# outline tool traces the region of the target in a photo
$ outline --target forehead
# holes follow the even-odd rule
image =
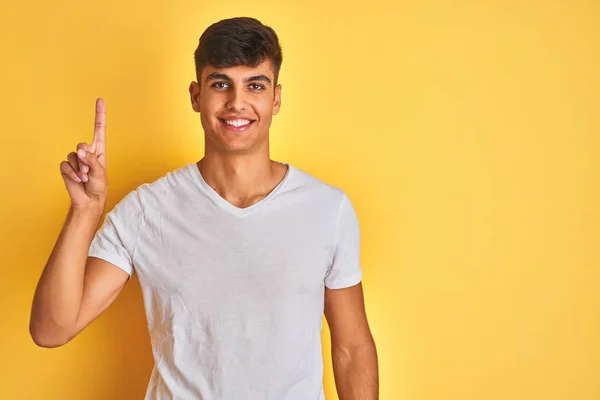
[[[223,68],[217,68],[211,65],[206,65],[202,71],[202,80],[205,80],[208,75],[216,72],[227,75],[234,80],[242,80],[248,77],[262,74],[268,76],[273,82],[274,78],[274,74],[271,61],[267,60],[257,66],[253,67],[245,65]]]

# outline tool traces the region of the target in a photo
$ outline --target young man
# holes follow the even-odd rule
[[[61,172],[72,202],[66,222],[39,281],[32,307],[30,333],[39,346],[56,347],[67,343],[111,305],[133,273],[139,275],[155,362],[145,399],[324,400],[322,381],[321,323],[324,312],[330,329],[335,380],[340,400],[369,400],[378,399],[378,371],[376,349],[365,315],[359,259],[359,226],[353,206],[343,191],[326,184],[291,165],[270,160],[269,133],[272,116],[278,113],[281,103],[281,85],[277,83],[283,55],[275,31],[252,18],[233,18],[213,24],[202,35],[195,55],[197,82],[192,82],[189,89],[193,111],[198,111],[205,134],[205,156],[197,162],[177,169],[129,193],[108,214],[100,230],[96,232],[106,201],[105,105],[101,99],[97,100],[94,142],[79,144],[61,165]]]

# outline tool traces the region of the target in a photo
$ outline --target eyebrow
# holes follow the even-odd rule
[[[243,82],[244,84],[258,81],[263,82],[271,86],[272,84],[271,80],[266,75],[260,74],[262,75],[256,75],[246,78],[244,78]],[[224,80],[230,82],[234,82],[228,75],[216,72],[207,75],[206,82],[217,80]]]

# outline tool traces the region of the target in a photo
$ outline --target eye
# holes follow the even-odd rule
[[[220,89],[224,87],[218,85],[229,85],[225,82],[217,82],[213,84],[210,86],[218,89]]]
[[[265,90],[265,88],[264,86],[259,84],[254,83],[250,85],[252,89],[260,91]]]

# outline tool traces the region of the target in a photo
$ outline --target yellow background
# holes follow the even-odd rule
[[[231,16],[253,15],[277,30],[285,54],[282,70],[283,105],[271,128],[273,159],[289,162],[348,192],[355,205],[362,228],[362,259],[368,314],[379,351],[382,400],[600,400],[600,247],[599,178],[600,4],[596,1],[325,1],[86,1],[3,1],[0,14],[1,170],[0,393],[2,399],[142,399],[153,363],[137,279],[131,282],[112,307],[66,347],[49,349],[36,348],[28,334],[29,309],[35,285],[65,218],[68,202],[58,165],[79,142],[91,140],[95,97],[105,97],[108,113],[109,209],[130,190],[203,155],[203,135],[198,117],[189,106],[187,86],[194,77],[193,54],[200,34],[209,24]],[[329,355],[328,332],[324,330],[327,398],[336,399]]]

